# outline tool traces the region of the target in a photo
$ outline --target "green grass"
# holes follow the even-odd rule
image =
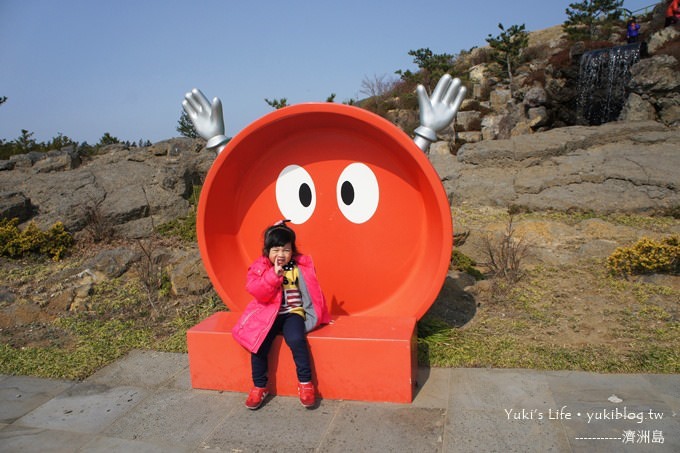
[[[50,378],[71,379],[83,379],[134,349],[145,349],[172,352],[186,352],[186,331],[191,327],[215,311],[224,310],[222,303],[212,294],[205,295],[197,304],[174,309],[153,318],[138,284],[117,285],[115,280],[97,286],[92,297],[92,308],[89,312],[57,318],[49,328],[60,331],[60,337],[70,339],[60,346],[37,346],[15,347],[4,343],[0,345],[0,374],[15,375],[26,375]]]
[[[588,303],[585,303],[585,314],[572,311],[577,304],[555,291],[552,284],[560,275],[560,270],[538,268],[529,273],[526,279],[510,288],[503,288],[477,311],[475,318],[462,328],[450,327],[445,321],[428,314],[418,323],[418,357],[421,364],[440,367],[470,367],[525,368],[551,370],[580,370],[598,372],[611,372],[680,373],[680,323],[676,313],[680,292],[669,287],[614,278],[607,274],[601,263],[592,263],[592,267],[583,266],[579,269],[562,269],[561,272],[580,272],[584,279],[589,275],[598,283],[593,294],[601,293],[605,303],[593,308],[600,312],[590,314]],[[604,319],[603,334],[600,342],[560,343],[558,334],[570,331],[578,339],[584,326],[584,318]]]
[[[654,373],[680,373],[680,350],[677,345],[656,345],[652,342],[660,337],[670,340],[673,335],[677,341],[680,330],[676,322],[672,335],[668,332],[655,335],[650,339],[633,343],[630,349],[624,353],[606,345],[565,346],[522,338],[514,334],[489,331],[484,332],[478,329],[450,329],[439,331],[435,335],[418,336],[418,357],[421,364],[438,367],[509,368],[522,368],[546,370],[577,370],[610,373],[618,372],[623,373],[639,372]],[[432,321],[420,321],[426,324]]]
[[[197,239],[196,228],[196,216],[194,211],[190,215],[176,219],[158,226],[157,231],[161,236],[178,238],[185,243],[196,243]]]
[[[157,229],[157,231],[161,236],[177,238],[186,243],[196,243],[197,239],[196,230],[196,211],[202,187],[201,185],[194,185],[192,188],[192,193],[189,198],[190,204],[192,207],[191,211],[187,216],[181,217],[161,225]]]
[[[150,329],[141,329],[132,322],[112,321],[97,321],[62,318],[58,322],[58,326],[71,333],[75,341],[75,348],[45,347],[34,347],[14,348],[5,344],[0,345],[0,373],[16,375],[28,375],[44,377],[70,379],[82,379],[133,349],[148,349],[154,344]]]

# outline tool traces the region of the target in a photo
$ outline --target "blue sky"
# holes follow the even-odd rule
[[[96,143],[106,131],[122,140],[155,142],[175,136],[184,93],[197,86],[210,98],[217,96],[223,100],[227,136],[233,136],[250,123],[273,109],[263,99],[287,98],[289,103],[323,101],[333,92],[337,103],[359,97],[364,78],[392,74],[399,69],[417,69],[407,51],[426,47],[437,53],[455,53],[485,44],[487,34],[498,35],[497,23],[525,25],[530,32],[562,23],[566,18],[565,9],[576,0],[447,0],[414,0],[272,1],[239,2],[224,0],[120,0],[112,1],[78,0],[0,0],[0,96],[7,96],[7,102],[0,106],[0,139],[15,140],[25,128],[39,141],[46,141],[60,133],[80,142]],[[653,4],[654,0],[628,0],[624,5],[631,10]]]

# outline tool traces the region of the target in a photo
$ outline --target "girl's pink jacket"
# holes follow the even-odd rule
[[[247,275],[246,289],[255,299],[248,304],[238,322],[232,330],[232,336],[238,343],[251,352],[257,352],[274,322],[282,301],[282,289],[283,277],[276,274],[273,265],[267,257],[261,256],[249,267]],[[299,269],[299,287],[302,295],[303,305],[306,314],[305,327],[307,332],[330,321],[330,316],[319,284],[311,257],[304,255],[296,255],[294,259]]]

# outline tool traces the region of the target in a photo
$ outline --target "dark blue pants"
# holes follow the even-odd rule
[[[312,377],[310,357],[308,345],[306,339],[304,320],[300,315],[291,313],[277,316],[273,325],[257,353],[252,353],[251,357],[252,377],[254,385],[258,387],[266,387],[268,378],[268,355],[276,335],[282,333],[286,343],[292,351],[293,357],[296,367],[297,376],[299,382],[310,382]]]

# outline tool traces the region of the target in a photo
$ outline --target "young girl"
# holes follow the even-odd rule
[[[239,321],[232,331],[233,338],[251,352],[252,377],[254,385],[247,398],[246,407],[254,410],[260,407],[267,395],[268,353],[277,334],[281,333],[292,352],[298,379],[298,390],[301,404],[309,409],[316,404],[315,388],[312,382],[310,355],[306,338],[306,332],[329,322],[330,318],[311,257],[297,253],[295,232],[283,220],[265,230],[263,253],[248,269],[246,289],[255,298],[247,306]]]

